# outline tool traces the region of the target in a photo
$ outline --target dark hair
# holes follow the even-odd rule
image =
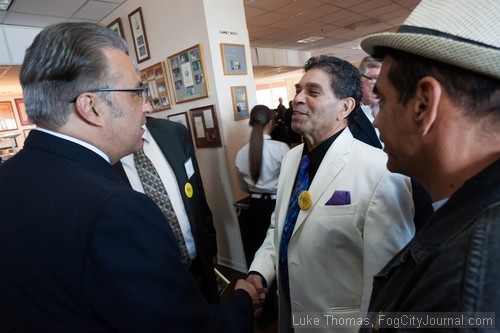
[[[438,80],[455,105],[462,107],[467,115],[477,119],[492,115],[496,122],[500,121],[500,84],[499,80],[477,73],[427,58],[401,51],[385,48],[382,52],[390,55],[394,62],[388,72],[388,78],[399,94],[399,102],[406,105],[415,93],[418,82],[424,77],[430,76]]]
[[[251,110],[249,123],[252,128],[249,145],[249,167],[251,177],[253,180],[256,184],[260,176],[262,163],[263,137],[263,132],[265,127],[274,117],[273,113],[266,105],[256,105]]]
[[[115,32],[106,27],[92,23],[61,23],[46,27],[37,35],[26,53],[20,74],[20,81],[23,88],[24,99],[28,116],[35,124],[50,128],[56,128],[64,125],[72,109],[70,102],[77,95],[87,90],[98,87],[107,87],[115,78],[110,75],[108,62],[102,51],[106,48],[117,49],[127,52],[127,46],[124,40]]]
[[[350,125],[353,121],[360,107],[360,103],[362,96],[361,84],[359,72],[351,63],[333,56],[321,55],[317,57],[311,57],[304,66],[305,71],[316,68],[320,69],[329,74],[331,83],[331,88],[334,95],[340,99],[345,99],[350,97],[354,99],[356,104],[354,109],[349,115],[347,119]]]

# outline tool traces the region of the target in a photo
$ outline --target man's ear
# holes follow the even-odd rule
[[[94,94],[88,93],[83,93],[76,98],[75,106],[75,110],[77,115],[84,121],[95,126],[102,126],[103,123],[102,110],[96,103],[96,99]]]
[[[433,77],[424,77],[418,82],[415,93],[413,109],[413,117],[415,122],[420,126],[421,134],[426,135],[435,123],[439,107],[440,98],[442,97],[442,88],[440,83]]]
[[[343,100],[343,105],[342,109],[339,114],[339,119],[337,120],[345,119],[347,118],[349,114],[353,111],[356,105],[356,103],[354,99],[350,97],[347,98]]]

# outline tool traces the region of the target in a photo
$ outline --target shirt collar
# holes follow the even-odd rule
[[[110,164],[110,160],[108,156],[102,151],[98,148],[86,142],[70,136],[57,132],[52,131],[44,128],[38,127],[33,129],[36,130],[41,131],[60,138],[63,139],[67,140],[80,145],[94,152],[103,158]]]

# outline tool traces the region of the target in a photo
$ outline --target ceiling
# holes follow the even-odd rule
[[[312,55],[326,54],[337,56],[357,64],[366,55],[359,47],[360,40],[368,34],[385,31],[394,31],[406,18],[420,0],[243,0],[251,47],[259,47],[310,51]],[[0,24],[43,27],[53,23],[67,21],[85,21],[98,22],[127,0],[14,0],[8,12],[0,11]],[[254,67],[254,79],[260,79],[297,70],[297,68],[269,67]],[[2,85],[18,78],[18,66],[4,66],[0,65],[0,84]],[[300,43],[296,41],[319,35],[323,39],[308,43]]]

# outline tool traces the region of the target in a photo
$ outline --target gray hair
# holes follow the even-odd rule
[[[65,124],[72,109],[71,102],[79,94],[94,88],[108,87],[116,79],[109,74],[109,65],[103,53],[103,49],[118,49],[128,53],[127,45],[124,40],[115,32],[106,27],[91,23],[61,23],[46,27],[37,35],[26,53],[20,74],[20,80],[23,90],[26,111],[30,120],[40,126],[51,129],[57,129]]]
[[[359,66],[359,71],[361,75],[366,75],[368,71],[372,68],[380,68],[382,65],[382,61],[378,59],[374,58],[370,56],[366,56],[368,57],[363,58]]]

